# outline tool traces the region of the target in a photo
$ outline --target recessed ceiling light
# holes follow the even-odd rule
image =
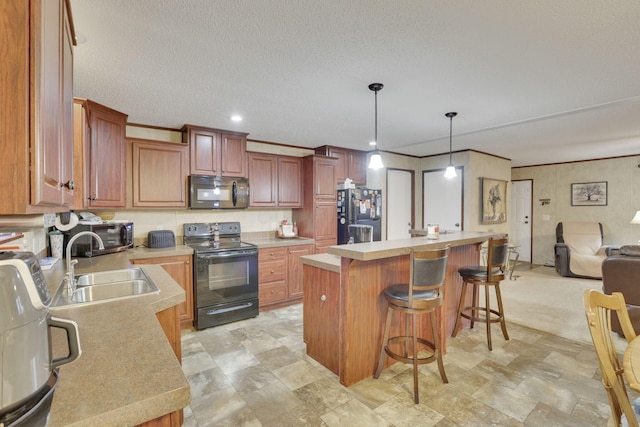
[[[373,141],[369,142],[370,147],[371,146],[376,146],[376,144],[377,146],[376,141]]]
[[[237,115],[234,115],[230,116],[230,119],[235,122],[240,122],[244,119],[241,116]]]

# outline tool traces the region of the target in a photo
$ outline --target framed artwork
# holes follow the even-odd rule
[[[602,182],[574,183],[571,184],[571,206],[606,206],[608,202],[607,198],[608,188],[607,180]]]
[[[505,223],[507,216],[506,199],[507,181],[487,178],[482,178],[482,213],[481,224],[496,224]]]

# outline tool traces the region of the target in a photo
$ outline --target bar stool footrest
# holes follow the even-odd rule
[[[472,321],[477,322],[487,323],[486,316],[481,316],[480,314],[486,314],[486,307],[473,307],[465,307],[460,314],[460,316]],[[496,310],[492,309],[489,310],[491,318],[487,321],[490,323],[498,323],[502,322],[504,316]],[[474,312],[478,312],[479,314],[474,314]]]
[[[386,354],[393,359],[405,363],[413,364],[413,357],[406,357],[397,353],[396,353],[389,348],[388,344],[398,342],[407,342],[412,344],[414,338],[410,336],[396,336],[388,339],[388,343],[384,348]],[[421,338],[417,338],[417,342],[427,348],[432,354],[426,357],[417,357],[417,364],[425,364],[433,362],[437,357],[436,347],[433,343]]]

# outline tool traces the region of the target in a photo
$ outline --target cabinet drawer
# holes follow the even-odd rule
[[[283,301],[286,299],[286,284],[284,280],[282,280],[262,285],[264,284],[259,285],[259,302],[260,306],[264,306]]]
[[[287,252],[287,247],[281,247],[279,248],[267,248],[259,250],[259,263],[272,261],[277,260],[285,260]]]
[[[285,259],[278,260],[269,262],[259,262],[259,276],[258,274],[260,284],[270,282],[277,280],[286,280],[286,263]]]

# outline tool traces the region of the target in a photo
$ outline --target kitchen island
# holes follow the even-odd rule
[[[443,234],[436,240],[430,240],[424,237],[329,247],[328,253],[302,257],[304,268],[304,302],[303,306],[304,336],[308,354],[339,376],[341,384],[349,386],[374,374],[379,355],[387,309],[387,304],[382,294],[384,288],[396,283],[409,283],[409,254],[411,249],[422,250],[450,247],[443,306],[437,312],[441,334],[441,347],[446,353],[446,339],[452,333],[462,286],[462,281],[457,271],[460,266],[479,263],[481,244],[492,238],[504,237],[504,233],[462,232]],[[419,336],[431,338],[428,316],[424,316],[418,327]],[[391,335],[404,334],[404,323],[399,316],[394,316]],[[387,360],[387,365],[391,364],[394,360]],[[466,297],[471,303],[471,294]]]
[[[190,386],[181,368],[179,323],[176,306],[185,300],[185,292],[161,266],[144,264],[143,269],[160,289],[160,293],[82,306],[70,306],[51,309],[54,316],[75,320],[78,324],[82,353],[79,359],[59,368],[59,378],[49,417],[49,426],[144,425],[182,425],[181,409],[190,404]],[[189,248],[177,247],[165,249],[136,249],[120,253],[91,258],[80,258],[76,268],[77,274],[131,267],[130,260],[163,255],[168,256],[192,252]],[[61,259],[45,276],[52,294],[64,276],[64,263]],[[66,339],[63,332],[53,330],[53,352],[56,357],[66,354]]]

